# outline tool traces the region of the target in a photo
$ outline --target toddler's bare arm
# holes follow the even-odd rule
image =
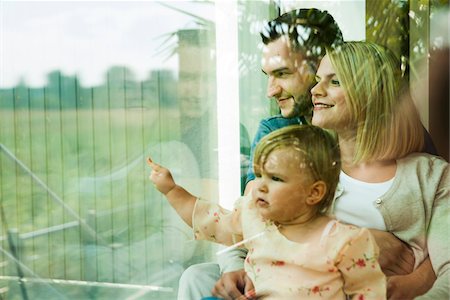
[[[169,170],[160,165],[156,164],[149,157],[147,160],[148,165],[153,169],[149,177],[156,187],[161,193],[165,195],[169,202],[172,206],[177,212],[184,221],[192,228],[192,215],[195,205],[197,198],[193,195],[180,186],[176,184]]]

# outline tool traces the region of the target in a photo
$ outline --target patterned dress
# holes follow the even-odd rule
[[[249,249],[245,262],[245,269],[254,284],[257,295],[262,295],[264,299],[345,299],[347,295],[352,299],[386,299],[386,280],[377,261],[378,255],[378,249],[372,236],[367,229],[343,224],[333,220],[328,223],[321,236],[313,237],[302,243],[295,242],[286,238],[272,222],[263,220],[250,197],[240,197],[233,212],[227,211],[215,203],[199,199],[196,204],[193,216],[193,226],[195,238],[208,240],[227,245],[232,245],[244,240],[245,248]]]

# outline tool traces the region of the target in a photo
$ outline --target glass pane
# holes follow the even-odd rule
[[[0,238],[0,291],[9,299],[135,299],[148,297],[152,299],[174,299],[178,281],[184,267],[210,257],[210,244],[193,241],[190,228],[182,222],[167,202],[148,181],[150,170],[144,162],[147,156],[170,168],[177,182],[199,196],[217,198],[217,142],[216,134],[214,5],[206,2],[180,1],[166,4],[155,2],[1,2],[2,69],[0,84],[0,190],[2,218]],[[25,284],[20,284],[20,277],[26,278]]]

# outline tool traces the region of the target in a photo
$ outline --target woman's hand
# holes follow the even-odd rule
[[[399,275],[395,276],[387,277],[387,300],[411,300],[415,298],[414,292],[412,292],[414,286],[411,281],[408,275]]]
[[[436,276],[433,270],[430,258],[428,256],[415,271],[409,274],[405,275],[392,276],[387,278],[387,298],[390,300],[406,300],[413,299],[418,296],[422,295],[428,291],[433,285],[436,279]]]
[[[405,300],[412,299],[427,292],[432,287],[436,277],[429,256],[422,262],[416,270],[414,270],[415,259],[412,250],[403,242],[397,238],[392,233],[376,230],[370,230],[375,238],[380,249],[379,262],[381,267],[387,278],[387,295],[389,300]]]
[[[403,275],[410,274],[413,270],[415,262],[415,258],[412,250],[403,242],[397,238],[392,234],[388,232],[377,230],[372,229],[371,232],[375,239],[378,246],[380,250],[379,258],[379,262],[383,272],[387,276]]]

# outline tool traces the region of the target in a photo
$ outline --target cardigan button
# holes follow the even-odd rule
[[[376,206],[380,206],[382,202],[382,199],[379,198],[375,201],[376,205]]]

